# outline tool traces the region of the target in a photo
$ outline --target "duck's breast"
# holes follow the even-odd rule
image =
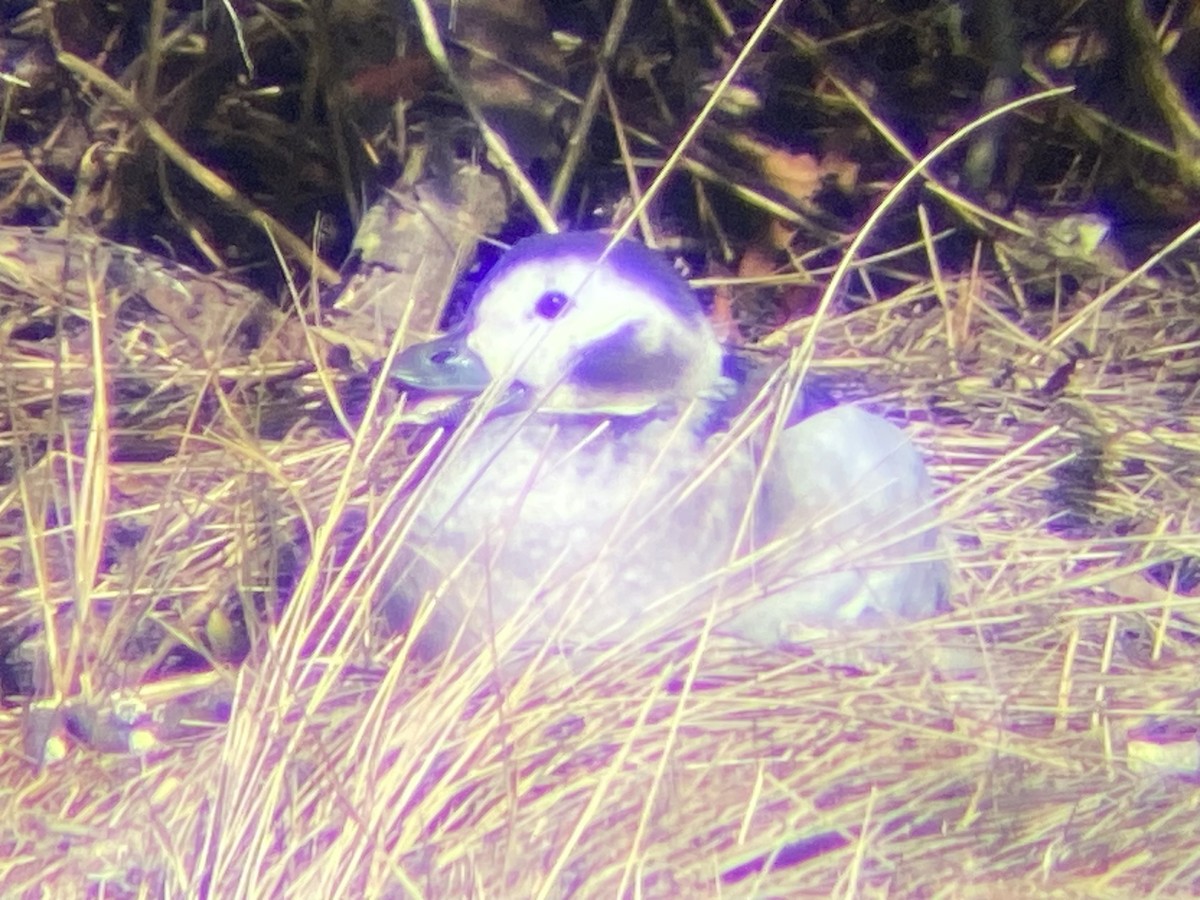
[[[748,496],[752,473],[748,455],[737,456],[705,473],[705,456],[694,435],[666,420],[616,432],[611,425],[507,417],[481,426],[433,476],[404,552],[393,568],[394,589],[407,597],[432,599],[442,607],[439,630],[443,635],[462,621],[477,636],[506,627],[516,630],[514,637],[561,640],[579,645],[653,631],[711,582],[711,575],[728,561]]]

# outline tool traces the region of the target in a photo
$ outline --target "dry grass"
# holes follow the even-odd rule
[[[682,611],[669,629],[570,668],[552,654],[498,677],[488,657],[419,665],[371,630],[369,612],[390,547],[403,538],[386,512],[404,499],[435,446],[397,400],[346,361],[379,360],[408,338],[380,326],[369,302],[283,315],[249,291],[86,238],[0,229],[0,634],[28,664],[39,701],[0,712],[0,883],[6,896],[971,896],[1196,894],[1200,835],[1193,782],[1200,773],[1195,659],[1200,601],[1143,577],[1154,564],[1200,554],[1196,494],[1200,468],[1200,303],[1192,277],[1137,278],[1107,296],[1112,274],[1079,258],[1086,298],[1037,305],[1025,284],[977,270],[943,271],[936,237],[860,264],[850,280],[857,297],[891,296],[853,312],[831,291],[818,316],[788,324],[762,341],[852,398],[901,421],[932,463],[954,572],[953,612],[897,631],[825,636],[792,654],[751,651],[706,635],[700,611]],[[71,55],[58,60],[122,110],[195,182],[274,235],[283,229],[184,151],[114,81]],[[919,174],[915,157],[846,82],[828,81]],[[802,221],[794,211],[742,184],[721,187],[783,221]],[[975,224],[990,217],[930,179],[927,188]],[[678,166],[706,185],[721,177],[678,147]],[[824,282],[832,273],[815,270],[773,284]],[[598,75],[579,132],[601,104]],[[292,259],[305,258],[305,240],[283,239]],[[428,310],[408,310],[401,321],[436,322]],[[883,275],[905,290],[873,290]]]
[[[954,613],[895,633],[831,637],[792,657],[694,639],[698,622],[681,616],[671,639],[618,648],[580,672],[550,657],[500,685],[487,657],[418,667],[364,628],[387,531],[381,513],[407,482],[389,397],[372,395],[365,412],[330,412],[342,374],[328,366],[325,340],[339,324],[281,318],[246,292],[167,268],[130,267],[128,258],[89,241],[76,242],[70,278],[38,281],[29,273],[61,272],[65,246],[10,231],[3,235],[7,482],[0,494],[5,625],[41,624],[44,701],[31,713],[9,711],[0,725],[2,809],[0,881],[8,892],[118,896],[583,895],[964,895],[1192,893],[1200,839],[1187,775],[1138,763],[1156,746],[1146,728],[1194,734],[1195,598],[1179,597],[1141,577],[1148,565],[1200,550],[1195,509],[1200,433],[1195,406],[1197,306],[1190,283],[1135,283],[1106,307],[1022,310],[1005,286],[978,273],[937,273],[887,302],[826,318],[814,340],[813,373],[836,375],[849,395],[904,417],[938,479],[955,574]],[[223,662],[221,614],[243,608],[254,649],[241,668]],[[153,679],[180,640],[210,659],[206,672]],[[56,696],[93,729],[91,743],[64,739]],[[1063,379],[1067,330],[1088,349]],[[191,314],[173,285],[182,279],[206,302]],[[874,661],[856,669],[843,664],[858,643]],[[106,740],[139,744],[142,753],[100,752]],[[799,343],[799,324],[766,342]],[[42,265],[14,267],[38,251]],[[51,756],[39,770],[26,752]]]

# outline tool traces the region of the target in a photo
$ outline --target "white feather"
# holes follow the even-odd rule
[[[463,332],[442,340],[481,361],[493,380],[519,382],[534,408],[494,414],[439,462],[414,521],[408,544],[391,569],[393,593],[386,606],[397,627],[405,627],[417,602],[438,604],[425,644],[442,650],[461,628],[467,647],[494,635],[503,643],[528,638],[583,645],[653,632],[686,605],[719,590],[753,597],[719,626],[730,634],[766,645],[780,645],[800,626],[846,627],[862,622],[932,615],[945,603],[946,572],[936,553],[932,490],[923,462],[904,433],[882,419],[851,407],[838,407],[811,417],[785,432],[764,476],[761,496],[751,504],[756,454],[744,444],[715,464],[704,429],[712,398],[726,393],[719,344],[686,285],[652,252],[627,242],[599,263],[606,243],[598,234],[534,238],[519,245],[480,289]],[[413,365],[401,364],[408,380],[421,383]],[[413,353],[423,364],[446,353]],[[730,561],[753,550],[745,564]]]

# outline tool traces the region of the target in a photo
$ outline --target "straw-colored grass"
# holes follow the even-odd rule
[[[369,612],[396,519],[385,514],[417,479],[425,435],[381,387],[355,409],[338,393],[348,379],[327,361],[341,324],[361,340],[363,322],[281,316],[244,291],[89,241],[0,232],[4,479],[0,487],[0,624],[43,629],[25,650],[45,700],[0,719],[0,881],[7,896],[490,896],[1107,895],[1194,893],[1200,838],[1195,802],[1195,614],[1200,603],[1142,577],[1149,565],[1200,551],[1195,503],[1200,457],[1195,286],[1172,281],[1134,283],[1106,305],[1022,309],[1005,284],[980,272],[937,272],[889,301],[826,317],[815,336],[813,374],[836,377],[844,394],[903,421],[934,470],[954,577],[953,613],[897,631],[818,636],[793,655],[752,650],[708,634],[704,609],[680,611],[670,629],[570,666],[553,654],[497,675],[489,654],[419,664],[370,626]],[[226,618],[243,611],[251,654],[235,667]],[[198,672],[163,677],[180,642],[209,660]],[[802,323],[765,342],[800,343]]]
[[[1039,304],[1025,275],[942,269],[939,240],[922,217],[923,241],[853,263],[817,309],[758,340],[767,367],[787,365],[902,424],[931,464],[953,577],[952,612],[898,629],[807,636],[790,652],[765,652],[721,638],[711,627],[735,596],[677,611],[625,644],[582,658],[535,646],[499,670],[490,651],[419,662],[401,636],[382,634],[371,612],[392,551],[406,536],[404,509],[442,438],[367,368],[439,321],[438,310],[401,300],[434,293],[418,278],[451,271],[458,259],[434,261],[410,232],[363,258],[395,263],[406,287],[362,285],[328,309],[306,294],[285,314],[249,290],[81,235],[0,228],[0,633],[6,673],[25,679],[36,699],[0,710],[0,895],[25,897],[658,896],[1115,896],[1200,893],[1196,652],[1200,598],[1145,577],[1158,564],[1199,557],[1200,309],[1194,277],[1162,273],[1115,283],[1122,272],[1105,257],[1041,245],[1033,249],[1082,280],[1080,295]],[[123,145],[147,141],[210,197],[270,235],[281,256],[328,283],[336,278],[280,221],[191,154],[150,109],[164,49],[161,21],[152,27],[139,96],[97,64],[57,48],[56,64],[74,76]],[[627,220],[647,226],[654,187],[642,190],[637,167],[689,173],[710,233],[723,234],[706,192],[714,185],[778,222],[802,226],[807,198],[731,182],[690,145],[721,93],[716,91],[675,146],[627,126],[600,64],[585,97],[556,94],[577,107],[576,142],[605,114],[614,122],[635,205]],[[837,105],[857,110],[931,194],[971,225],[1010,238],[1028,230],[958,198],[832,66],[821,80]],[[498,187],[475,191],[414,201],[413,229],[487,230],[503,216]],[[572,149],[545,204],[472,100],[466,102],[495,163],[542,226],[552,228],[581,157]],[[827,51],[781,18],[774,34],[807,60]],[[456,83],[429,8],[419,3],[429,56]],[[724,81],[732,84],[783,3],[765,13]],[[828,284],[834,273],[813,269],[769,279],[773,286]],[[618,4],[600,60],[611,60],[629,5]],[[203,249],[204,228],[186,232]]]

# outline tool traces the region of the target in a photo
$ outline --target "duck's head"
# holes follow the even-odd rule
[[[632,416],[669,409],[682,410],[695,401],[715,400],[724,389],[721,348],[691,288],[660,255],[640,244],[593,232],[528,237],[507,253],[478,288],[464,321],[442,337],[408,348],[398,356],[390,374],[405,385],[432,392],[474,395],[498,382],[508,405],[535,405],[540,412]]]

